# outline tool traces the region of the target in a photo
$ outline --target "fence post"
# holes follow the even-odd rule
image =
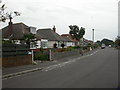
[[[32,64],[37,65],[37,62],[34,61],[34,51],[32,49]]]
[[[34,54],[32,49],[32,64],[34,61]]]
[[[49,58],[51,62],[52,59],[51,56],[52,58],[51,53],[51,48],[49,51]]]

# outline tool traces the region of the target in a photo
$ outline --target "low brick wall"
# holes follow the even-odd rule
[[[27,65],[32,64],[32,56],[30,55],[23,55],[25,56],[21,56],[7,57],[3,57],[2,60],[2,67],[12,67],[16,66]]]
[[[51,56],[52,60],[57,60],[67,57],[77,55],[81,54],[80,53],[80,51],[78,50],[72,50],[74,51],[70,51],[60,52],[52,52],[52,58]]]

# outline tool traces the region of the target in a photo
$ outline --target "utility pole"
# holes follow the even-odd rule
[[[93,44],[94,42],[94,29],[92,29],[93,33],[93,39],[92,37],[93,40]]]

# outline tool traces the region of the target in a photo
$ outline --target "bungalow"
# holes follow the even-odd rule
[[[64,43],[65,43],[66,40],[57,33],[56,34],[56,30],[55,25],[52,30],[51,28],[41,29],[37,30],[37,36],[36,34],[37,38],[38,42],[37,40],[38,48],[42,47],[45,48],[61,48],[61,44]]]
[[[56,34],[56,29],[54,25],[53,29],[49,28],[44,29],[40,29],[36,31],[36,28],[34,27],[30,27],[26,25],[23,23],[17,23],[13,24],[11,23],[13,22],[9,23],[9,25],[2,29],[2,39],[5,40],[10,40],[14,42],[16,44],[27,44],[24,42],[24,38],[23,38],[25,34],[29,34],[31,33],[35,35],[37,37],[34,40],[36,44],[35,46],[34,42],[31,42],[30,45],[30,49],[35,49],[39,48],[38,49],[42,47],[43,48],[62,48],[61,45],[63,44],[66,46],[64,47],[73,46],[75,45],[77,41],[74,40],[71,40],[69,37],[61,36],[57,33]],[[74,43],[72,42],[74,41]]]
[[[75,46],[79,45],[79,41],[75,39],[74,40],[70,34],[63,34],[60,36],[65,37],[69,38],[72,42],[71,45],[74,46]]]
[[[74,42],[69,38],[65,36],[61,36],[67,41],[64,42],[65,46],[65,47],[74,46]]]
[[[83,42],[82,42],[84,46],[87,46],[89,44],[93,44],[93,41],[85,39],[86,38],[83,38]]]
[[[29,33],[36,34],[36,28],[34,27],[30,27],[26,25],[23,23],[17,23],[13,24],[11,23],[13,22],[9,23],[9,25],[3,28],[2,31],[2,40],[11,40],[16,44],[25,44],[23,37],[25,34],[31,34]],[[31,41],[31,45],[30,48],[35,48],[35,47],[32,43]]]

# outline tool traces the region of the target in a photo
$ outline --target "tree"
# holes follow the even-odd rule
[[[4,12],[6,8],[5,4],[2,4],[2,1],[0,1],[0,22],[5,22],[5,13]]]
[[[120,48],[120,36],[118,36],[118,37],[115,41],[115,47]]]
[[[10,21],[10,23],[12,19],[16,16],[20,16],[20,13],[16,11],[6,12],[5,13],[6,8],[7,8],[5,4],[2,4],[2,1],[0,0],[0,22],[5,22],[8,18]]]
[[[81,27],[79,30],[79,27],[76,25],[70,25],[69,28],[70,28],[70,32],[69,33],[72,37],[72,38],[77,40],[80,41],[81,37],[82,39],[85,34],[85,28]]]
[[[102,45],[102,43],[105,44],[107,46],[112,45],[113,47],[114,43],[112,40],[107,39],[103,39],[101,42]]]
[[[99,41],[96,41],[96,45],[97,43],[100,47],[101,45],[101,41],[97,40]]]
[[[35,37],[35,35],[31,33],[29,34],[24,34],[23,39],[24,39],[26,44],[30,47],[31,42],[33,42],[35,45],[34,41]]]

